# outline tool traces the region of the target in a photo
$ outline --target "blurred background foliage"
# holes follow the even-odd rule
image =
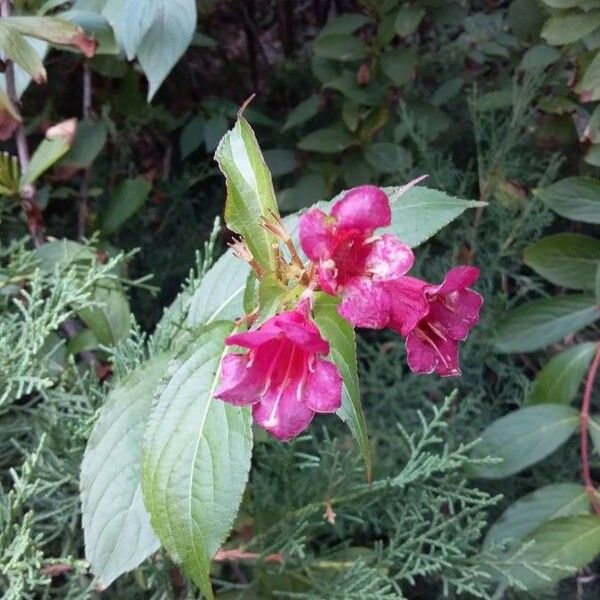
[[[542,461],[508,478],[477,478],[461,445],[477,438],[494,421],[531,403],[533,381],[551,356],[599,336],[593,318],[570,324],[551,339],[527,348],[511,342],[523,331],[532,339],[550,325],[528,331],[526,320],[501,324],[508,311],[527,302],[563,297],[564,288],[582,290],[594,311],[599,253],[596,233],[600,156],[600,0],[200,0],[190,45],[163,82],[143,41],[129,38],[124,15],[110,13],[111,2],[16,0],[14,14],[66,15],[101,41],[96,57],[51,48],[46,55],[47,84],[29,84],[17,106],[31,147],[39,148],[50,125],[77,116],[78,131],[60,158],[35,180],[35,198],[49,243],[33,250],[14,185],[19,176],[6,159],[0,167],[0,366],[0,589],[7,598],[98,598],[85,562],[79,512],[78,476],[82,453],[113,373],[123,375],[178,330],[176,317],[157,329],[157,324],[186,281],[190,291],[227,241],[227,233],[219,229],[206,246],[224,204],[224,184],[211,156],[244,100],[257,94],[245,114],[254,128],[271,169],[282,211],[295,211],[361,183],[396,185],[427,172],[429,185],[462,197],[489,201],[488,207],[463,217],[418,250],[417,274],[437,282],[453,263],[474,263],[483,269],[478,289],[486,298],[483,320],[462,352],[463,377],[453,380],[414,376],[404,367],[402,339],[385,333],[363,332],[358,339],[362,392],[376,453],[376,477],[399,477],[397,488],[363,492],[359,458],[345,430],[333,419],[322,419],[309,434],[286,446],[265,438],[259,441],[250,485],[231,542],[245,544],[263,560],[217,562],[214,579],[221,598],[494,598],[598,598],[598,564],[571,560],[507,555],[481,544],[491,524],[519,497],[558,482],[580,484],[580,454],[574,438]],[[197,598],[197,591],[161,553],[101,593],[105,598]],[[527,248],[548,234],[584,235],[560,256],[588,258],[582,284],[549,277],[543,250]],[[552,572],[548,586],[529,592],[520,591],[513,562]],[[2,101],[3,150],[16,155],[9,106]],[[436,425],[423,427],[419,410],[429,419],[455,389]],[[570,195],[588,205],[565,211],[562,200]],[[58,329],[68,316],[76,324],[75,332]],[[343,498],[323,515],[326,498]],[[588,351],[578,372],[581,380],[592,355]],[[592,474],[600,475],[600,460],[591,457]],[[406,478],[413,460],[417,478]]]

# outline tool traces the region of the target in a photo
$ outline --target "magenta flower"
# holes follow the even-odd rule
[[[479,314],[483,301],[482,296],[468,287],[477,280],[480,270],[474,266],[453,267],[446,275],[441,285],[435,286],[425,284],[423,289],[428,303],[428,312],[409,330],[392,327],[406,336],[406,342],[408,365],[413,372],[427,374],[435,372],[442,376],[455,376],[460,375],[458,352],[459,342],[465,340],[470,330],[479,320]]]
[[[357,327],[383,328],[389,324],[392,300],[387,282],[399,280],[413,266],[414,258],[411,248],[392,235],[374,236],[374,230],[391,224],[391,211],[387,195],[378,187],[366,185],[355,188],[346,193],[342,199],[334,204],[330,216],[317,208],[311,209],[301,217],[299,227],[301,244],[305,253],[316,265],[321,289],[332,295],[339,295],[343,298],[338,310],[341,315]]]
[[[294,310],[281,313],[267,321],[256,330],[230,335],[225,344],[249,349],[246,353],[230,353],[224,358],[221,375],[221,384],[214,396],[234,405],[253,405],[253,417],[258,424],[281,440],[288,440],[300,434],[310,423],[315,413],[333,413],[340,407],[342,379],[335,364],[321,357],[329,354],[329,343],[323,339],[317,327],[308,314],[308,300],[303,300]]]

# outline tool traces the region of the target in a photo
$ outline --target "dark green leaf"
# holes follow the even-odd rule
[[[124,180],[117,188],[111,196],[101,214],[101,228],[104,235],[110,235],[116,231],[144,205],[148,197],[151,187],[150,183],[144,177],[136,177],[138,178]]]
[[[519,307],[498,322],[495,346],[498,351],[503,353],[518,352],[530,352],[559,341],[569,334],[573,333],[594,322],[600,315],[593,297],[577,294],[572,294],[533,301]]]
[[[142,499],[140,476],[140,467],[143,434],[155,389],[167,367],[169,355],[163,354],[150,359],[114,387],[102,408],[87,445],[81,469],[82,516],[85,541],[86,557],[100,586],[105,587],[122,574],[134,568],[147,557],[159,548],[160,544],[150,525],[150,520]]]
[[[338,299],[323,293],[318,293],[315,299],[314,318],[323,336],[330,344],[330,358],[338,367],[343,378],[343,389],[342,406],[338,412],[339,417],[346,422],[356,440],[365,462],[368,480],[371,479],[373,463],[372,451],[368,436],[366,421],[361,402],[357,368],[355,333],[353,327],[337,313]]]
[[[227,133],[218,146],[215,156],[221,170],[226,177],[227,187],[227,198],[225,210],[226,225],[235,232],[243,236],[255,259],[269,272],[275,269],[275,260],[271,246],[277,241],[261,224],[261,217],[271,218],[270,213],[278,214],[277,206],[271,176],[251,127],[244,118],[240,117],[232,130]]]
[[[381,173],[392,174],[399,174],[409,169],[412,163],[412,157],[409,151],[397,144],[382,142],[369,145],[365,150],[364,157],[368,164],[372,166],[377,171]]]
[[[153,528],[173,558],[209,599],[213,598],[209,575],[212,557],[223,543],[232,527],[245,488],[250,466],[252,439],[250,411],[245,407],[236,407],[212,398],[218,382],[221,363],[226,351],[224,341],[232,328],[232,323],[220,322],[202,329],[184,351],[173,359],[156,394],[144,438],[141,475],[145,503],[150,515]]]
[[[72,145],[68,152],[57,162],[57,166],[61,166],[77,168],[81,169],[89,167],[93,161],[102,150],[106,142],[108,133],[107,127],[105,123],[101,121],[96,122],[89,120],[84,120],[79,123],[75,137]]]
[[[560,215],[569,219],[591,223],[600,224],[600,181],[595,178],[580,176],[563,179],[543,189],[534,190],[535,195],[539,197],[546,205]]]
[[[281,130],[285,131],[300,125],[306,122],[318,114],[320,105],[320,97],[317,95],[311,95],[310,97],[298,104],[295,108],[291,110]]]
[[[273,177],[279,177],[293,172],[296,167],[296,159],[295,154],[293,151],[285,149],[273,149],[264,151],[264,157]]]
[[[204,140],[204,130],[205,120],[199,116],[194,116],[182,131],[180,139],[180,150],[182,158],[186,158],[195,151],[200,148]]]
[[[325,25],[318,37],[325,37],[335,35],[351,34],[371,21],[371,19],[365,15],[354,13],[347,13],[334,18]]]
[[[320,57],[343,62],[363,59],[366,55],[366,50],[361,40],[356,37],[349,35],[332,35],[325,37],[320,37],[316,39],[313,46],[315,54]]]
[[[584,74],[577,86],[577,91],[580,95],[581,100],[587,102],[596,101],[600,99],[600,52],[598,52],[586,69]]]
[[[401,7],[396,15],[395,22],[395,30],[398,35],[402,37],[406,37],[413,33],[417,28],[425,15],[425,9],[420,6],[415,6],[405,5]]]
[[[381,55],[381,67],[386,76],[396,85],[400,86],[405,84],[412,80],[415,74],[416,60],[416,54],[410,49],[404,48],[387,51]]]
[[[476,478],[497,479],[512,475],[540,461],[553,452],[569,438],[579,425],[579,412],[571,406],[547,404],[519,409],[493,422],[482,434],[480,443],[475,446],[473,454],[477,459],[489,456],[502,459],[502,463],[472,465],[472,473]]]
[[[558,50],[546,44],[539,44],[529,48],[522,58],[519,67],[520,70],[536,72],[544,70],[549,66],[557,62],[562,56]]]
[[[227,134],[228,128],[228,123],[226,118],[222,115],[215,115],[212,116],[204,122],[203,133],[204,142],[207,152],[212,152],[217,148],[222,138]]]
[[[560,233],[552,236],[545,237],[527,246],[524,252],[524,262],[539,274],[556,285],[572,289],[583,290],[594,290],[596,272],[600,259],[600,240],[592,237],[574,233]]]
[[[555,356],[541,369],[536,378],[527,399],[528,405],[545,403],[570,404],[573,400],[582,382],[585,374],[595,352],[596,344],[590,342],[586,342],[567,349]]]
[[[576,12],[572,13],[560,13],[553,16],[547,20],[542,29],[541,35],[550,45],[561,45],[570,44],[578,41],[595,30],[600,26],[600,11],[596,11],[589,13]]]
[[[300,140],[297,146],[302,150],[326,154],[336,154],[341,152],[352,144],[354,140],[350,134],[340,127],[335,126],[317,130],[308,134]]]
[[[590,503],[584,487],[578,484],[568,483],[559,483],[545,486],[520,498],[508,507],[487,533],[484,543],[484,549],[509,539],[516,541],[521,540],[544,523],[559,517],[590,513]]]

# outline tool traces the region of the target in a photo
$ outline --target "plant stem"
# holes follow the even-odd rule
[[[598,342],[596,352],[593,360],[588,372],[584,392],[580,416],[580,439],[582,470],[582,475],[586,492],[594,509],[595,514],[600,517],[600,503],[590,474],[589,461],[589,438],[588,433],[589,415],[593,388],[598,369],[600,365],[600,342]]]
[[[86,167],[80,189],[80,196],[78,204],[77,233],[77,239],[82,240],[85,236],[88,211],[88,191],[90,176],[90,167]],[[83,67],[82,117],[86,120],[90,118],[92,105],[92,76],[90,64],[88,60],[83,60]]]

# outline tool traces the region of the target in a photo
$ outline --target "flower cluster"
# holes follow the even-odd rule
[[[340,297],[339,314],[354,326],[377,329],[390,328],[405,338],[408,366],[416,373],[436,373],[442,376],[459,376],[459,345],[479,319],[483,298],[470,288],[479,276],[479,269],[469,266],[453,267],[438,286],[408,275],[414,263],[414,255],[410,247],[393,235],[386,233],[377,235],[375,230],[390,226],[392,218],[389,200],[384,191],[374,186],[361,186],[349,191],[333,206],[330,215],[317,208],[310,209],[301,217],[299,226],[301,247],[311,263],[306,271],[311,277],[309,288]],[[241,353],[229,353],[224,359],[217,397],[236,405],[252,404],[254,421],[280,439],[289,441],[307,427],[316,412],[333,413],[341,406],[342,380],[336,365],[325,358],[329,353],[329,345],[311,318],[310,297],[305,297],[294,309],[282,312],[251,331],[231,335],[225,343],[248,350]]]

